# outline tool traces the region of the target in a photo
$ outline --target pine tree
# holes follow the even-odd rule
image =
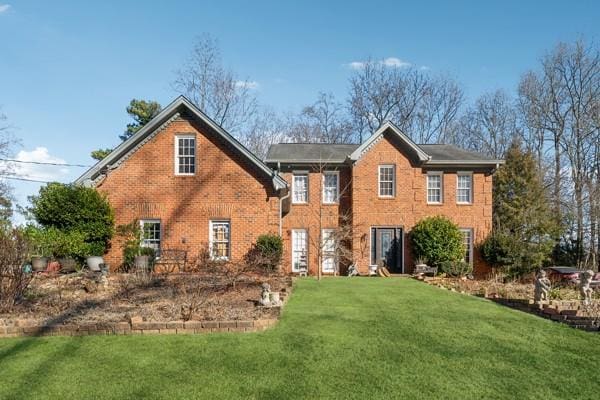
[[[506,164],[494,175],[494,186],[493,217],[494,227],[493,238],[488,239],[488,245],[496,248],[491,251],[484,246],[484,258],[507,267],[512,274],[521,275],[541,268],[549,259],[551,255],[558,229],[552,214],[550,205],[537,163],[532,154],[521,150],[520,143],[514,142],[507,151]]]

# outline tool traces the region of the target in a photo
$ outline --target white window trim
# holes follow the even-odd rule
[[[156,218],[144,218],[146,219],[141,219],[139,220],[139,224],[141,232],[141,237],[140,246],[143,247],[149,247],[151,246],[147,246],[144,242],[144,225],[147,223],[158,223],[159,225],[159,232],[160,238],[158,244],[158,250],[156,255],[155,253],[155,258],[159,258],[161,247],[162,249],[163,227],[160,219]]]
[[[336,252],[336,248],[337,246],[335,242],[337,240],[335,236],[335,229],[331,228],[324,228],[321,232],[321,253],[322,251],[321,260],[321,269],[323,273],[333,273],[337,272],[339,267]],[[333,256],[333,270],[325,270],[324,266],[325,256],[325,239],[327,234],[333,235]],[[326,258],[331,258],[330,256]]]
[[[473,177],[473,173],[470,171],[459,171],[458,173],[457,171],[456,186],[456,194],[457,204],[459,204],[468,205],[473,204],[473,184],[474,186]],[[459,177],[461,176],[469,176],[470,178],[469,197],[469,201],[466,202],[462,201],[458,201],[458,194],[459,186],[458,188]]]
[[[340,193],[339,171],[324,171],[322,174],[322,200],[323,204],[337,204],[339,203]],[[325,201],[325,176],[328,175],[335,175],[336,177],[336,195],[335,200],[331,202],[327,201]]]
[[[443,204],[444,200],[444,175],[442,171],[429,171],[427,172],[426,181],[426,188],[425,192],[426,200],[427,204],[432,204],[436,205]],[[440,200],[439,202],[429,201],[428,191],[429,189],[429,176],[440,176]]]
[[[197,169],[197,148],[196,135],[192,134],[176,134],[174,144],[174,170],[176,176],[194,176]],[[179,139],[194,139],[194,144],[195,148],[194,155],[194,173],[183,173],[179,172]]]
[[[292,174],[292,204],[308,204],[309,200],[310,192],[309,187],[310,181],[309,172],[307,171],[293,171]],[[305,176],[306,176],[306,201],[296,201],[295,198],[296,185],[295,181],[295,177],[300,175]]]
[[[378,185],[377,189],[378,193],[378,197],[383,198],[394,198],[396,193],[396,171],[395,164],[383,164],[378,166]],[[392,187],[392,195],[382,195],[381,192],[381,172],[382,168],[392,168],[393,172]]]
[[[472,228],[459,228],[460,232],[464,234],[464,232],[469,232],[470,234],[470,244],[469,253],[470,257],[469,264],[473,266],[474,258],[474,229]]]
[[[294,262],[294,252],[295,254],[294,245],[295,242],[294,237],[297,232],[303,232],[305,237],[305,241],[306,265],[306,271],[308,271],[309,265],[309,248],[308,229],[299,228],[297,229],[291,229],[291,268],[293,273],[301,272],[301,269],[295,267]]]
[[[229,261],[232,249],[231,225],[230,220],[222,219],[209,220],[209,251],[211,260],[224,261]],[[227,256],[217,257],[213,257],[213,243],[214,245],[213,236],[213,223],[227,223],[229,231],[228,232],[228,252]]]

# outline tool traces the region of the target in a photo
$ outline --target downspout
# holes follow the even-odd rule
[[[282,237],[282,223],[283,211],[282,213],[283,207],[283,202],[291,196],[291,192],[289,189],[288,192],[285,196],[279,198],[279,236]],[[277,169],[276,173],[279,175],[280,166],[280,162],[278,162],[277,165]]]

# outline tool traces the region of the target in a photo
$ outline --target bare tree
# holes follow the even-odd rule
[[[494,92],[484,94],[476,100],[475,104],[467,109],[464,114],[453,128],[452,134],[447,138],[449,142],[459,145],[463,148],[483,153],[497,159],[501,159],[518,133],[517,114],[510,97],[501,89]]]
[[[353,127],[345,114],[345,110],[342,104],[337,102],[333,94],[328,94],[320,92],[317,100],[312,105],[304,107],[298,117],[292,119],[289,127],[289,131],[288,135],[291,140],[297,142],[341,143],[351,143],[356,140]]]
[[[463,101],[462,89],[451,79],[444,76],[432,77],[427,72],[411,68],[390,67],[380,61],[368,60],[350,79],[349,110],[354,128],[362,142],[364,136],[372,134],[386,121],[392,121],[416,141],[423,143],[440,141],[445,137],[446,131],[454,120]]]
[[[263,108],[254,116],[245,133],[241,135],[240,140],[249,150],[262,159],[264,158],[271,144],[283,142],[288,139],[287,133],[288,129],[288,125],[273,109],[267,108]]]
[[[12,187],[7,181],[5,177],[12,174],[14,172],[14,168],[13,164],[6,162],[0,162],[0,224],[4,225],[8,224],[13,213]],[[0,158],[9,158],[12,153],[13,147],[17,141],[12,135],[11,126],[7,123],[7,118],[0,108]]]
[[[218,41],[208,34],[204,34],[198,38],[184,67],[177,72],[177,76],[172,85],[175,90],[187,97],[204,112],[221,126],[232,133],[237,134],[250,124],[258,111],[258,102],[254,93],[256,83],[249,80],[241,80],[231,71],[223,67]]]

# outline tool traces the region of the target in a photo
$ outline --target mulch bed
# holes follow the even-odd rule
[[[282,276],[248,276],[237,281],[234,288],[226,277],[210,274],[176,274],[153,276],[146,274],[111,274],[104,281],[99,275],[79,273],[67,275],[52,275],[37,274],[32,281],[26,296],[9,314],[0,314],[0,319],[8,326],[24,321],[41,325],[46,324],[73,324],[129,322],[132,317],[141,317],[145,321],[198,320],[206,321],[217,320],[253,320],[278,318],[279,308],[257,307],[255,302],[260,298],[261,284],[265,282],[270,283],[272,291],[291,293],[291,278]]]

